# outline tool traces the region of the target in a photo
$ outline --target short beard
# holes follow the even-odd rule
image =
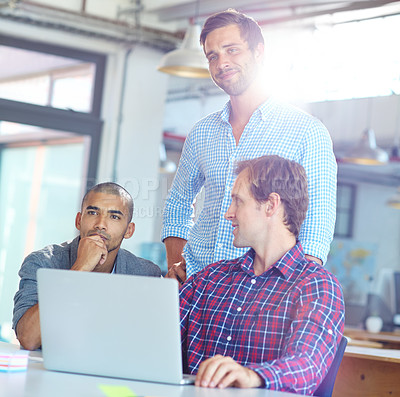
[[[214,83],[228,95],[231,96],[238,96],[244,93],[249,86],[248,82],[246,79],[244,82],[242,78],[241,80],[232,85],[222,83],[224,82],[219,83],[214,80]]]
[[[222,81],[218,82],[213,78],[214,83],[220,88],[228,95],[233,97],[242,95],[254,82],[261,71],[259,65],[257,65],[255,59],[253,59],[252,62],[246,64],[240,69],[232,69],[237,71],[240,73],[239,78],[234,84],[226,84]]]

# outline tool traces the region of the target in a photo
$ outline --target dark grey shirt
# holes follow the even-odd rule
[[[75,262],[77,257],[77,252],[80,238],[78,237],[70,242],[66,242],[59,245],[50,245],[38,251],[32,253],[26,257],[19,272],[20,280],[19,289],[15,295],[14,299],[13,322],[13,328],[15,329],[18,322],[28,309],[33,306],[38,302],[36,272],[40,268],[70,269]],[[124,249],[120,248],[117,255],[114,265],[114,273],[121,274],[161,277],[161,271],[159,267],[150,261],[136,256]]]

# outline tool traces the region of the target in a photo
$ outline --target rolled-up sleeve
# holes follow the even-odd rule
[[[12,326],[15,331],[18,322],[28,309],[38,303],[37,283],[36,274],[37,270],[41,267],[41,259],[34,252],[25,258],[18,275],[19,273],[20,279],[19,288],[14,297],[14,304]]]
[[[262,377],[265,383],[264,388],[306,394],[311,394],[320,384],[332,362],[343,333],[344,323],[344,304],[341,286],[331,274],[323,278],[313,277],[298,286],[301,290],[299,294],[299,300],[296,306],[295,317],[286,336],[280,357],[272,361],[259,364],[252,364],[248,366]]]
[[[332,141],[326,128],[317,119],[309,128],[302,145],[300,146],[298,155],[300,164],[305,168],[308,180],[309,206],[306,217],[300,232],[299,239],[302,243],[305,253],[319,258],[325,263],[327,258],[334,231],[336,216],[336,197],[337,175],[337,166],[335,157],[332,148]]]

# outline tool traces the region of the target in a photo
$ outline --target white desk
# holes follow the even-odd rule
[[[146,382],[131,381],[120,379],[72,374],[50,371],[45,370],[41,362],[35,362],[30,360],[27,372],[15,373],[0,373],[0,397],[105,397],[105,394],[99,389],[99,385],[116,385],[129,387],[137,396],[178,397],[284,397],[295,396],[295,394],[259,389],[238,389],[232,388],[221,390],[201,388],[193,386],[178,386]]]

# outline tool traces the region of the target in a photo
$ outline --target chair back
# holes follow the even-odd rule
[[[345,349],[347,344],[347,338],[343,335],[339,344],[338,348],[332,363],[325,377],[322,382],[314,393],[313,396],[324,397],[331,397],[333,390],[337,373],[344,354]]]

